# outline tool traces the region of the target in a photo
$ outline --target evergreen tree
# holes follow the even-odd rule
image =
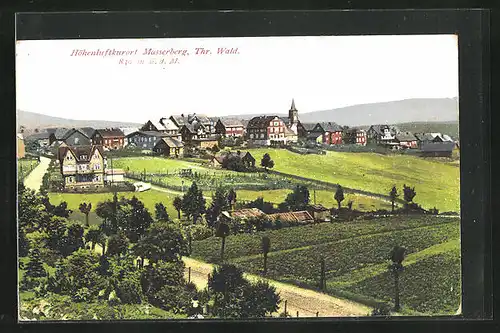
[[[341,185],[337,185],[337,189],[335,195],[334,194],[334,199],[337,201],[338,205],[338,209],[342,208],[341,207],[341,202],[345,199],[344,195],[344,191]]]
[[[193,182],[187,193],[183,197],[182,205],[182,209],[186,216],[193,219],[193,223],[196,223],[197,218],[201,216],[206,210],[205,206],[206,202],[202,192],[197,186],[196,182]]]
[[[24,274],[25,277],[29,277],[36,278],[43,277],[47,276],[47,273],[44,268],[40,257],[40,253],[39,249],[35,247],[30,251],[29,256],[29,261],[25,267],[26,270]]]
[[[264,167],[267,172],[269,169],[274,167],[274,161],[273,161],[268,153],[265,153],[261,161],[261,166]]]
[[[155,206],[155,216],[156,220],[161,221],[169,221],[170,219],[170,218],[165,206],[161,203],[156,203]]]

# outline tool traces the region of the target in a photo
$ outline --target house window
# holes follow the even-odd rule
[[[79,142],[79,138],[75,138],[74,140],[74,144],[78,144]]]
[[[250,139],[253,139],[254,138],[254,134],[250,134]]]
[[[263,139],[264,138],[264,134],[261,133],[260,138]]]
[[[99,170],[100,168],[100,164],[95,164],[94,167],[95,170]]]

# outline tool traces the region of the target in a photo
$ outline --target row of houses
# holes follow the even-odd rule
[[[302,141],[330,145],[364,145],[371,143],[395,149],[418,149],[432,151],[451,151],[450,147],[454,147],[454,142],[449,136],[438,133],[414,133],[400,131],[397,127],[389,125],[372,125],[368,129],[356,127],[351,128],[339,125],[333,122],[302,123],[299,118],[299,112],[293,99],[287,117],[276,115],[267,115],[257,116],[247,121],[237,119],[215,118],[200,114],[178,115],[173,115],[169,117],[162,117],[158,120],[149,120],[139,128],[126,130],[115,128],[94,129],[90,127],[49,129],[43,133],[35,133],[25,139],[31,142],[36,141],[39,147],[56,147],[62,143],[73,146],[101,145],[104,150],[113,149],[120,149],[126,146],[130,146],[156,154],[177,157],[182,157],[185,147],[211,148],[217,144],[220,136],[241,138],[250,145],[265,146],[285,146]]]

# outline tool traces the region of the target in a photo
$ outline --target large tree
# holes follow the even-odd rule
[[[268,153],[265,153],[262,158],[261,162],[261,166],[265,168],[266,172],[269,169],[274,167],[274,161],[273,161]]]
[[[183,201],[182,198],[177,196],[177,197],[174,198],[173,203],[174,208],[177,210],[178,214],[178,219],[182,218],[181,217],[181,213]]]
[[[152,263],[156,263],[160,261],[179,261],[183,255],[188,255],[187,242],[181,231],[176,225],[157,222],[151,225],[144,237],[142,237],[133,249],[134,254],[144,259],[148,259]]]
[[[80,203],[79,208],[80,212],[82,212],[85,216],[86,222],[86,226],[88,227],[90,226],[89,221],[89,214],[92,208],[92,204],[91,203],[87,203],[84,202]]]
[[[224,260],[225,241],[227,236],[229,236],[230,232],[230,229],[228,225],[224,223],[220,222],[217,227],[216,233],[215,236],[221,238],[221,262],[225,261]]]
[[[188,218],[192,218],[194,223],[196,223],[196,220],[204,213],[206,209],[205,204],[206,206],[206,201],[201,190],[197,186],[196,182],[193,182],[186,194],[183,197],[182,205],[182,209],[184,213]]]
[[[309,203],[310,196],[309,191],[305,186],[301,185],[297,185],[291,194],[290,192],[284,201],[289,210],[294,211],[304,210]]]
[[[230,209],[230,204],[228,200],[228,191],[224,187],[220,186],[216,188],[216,190],[212,196],[212,202],[209,208],[207,209],[206,214],[207,221],[211,227],[215,224],[218,218],[222,211]]]
[[[277,311],[280,302],[280,298],[275,289],[266,282],[261,281],[253,285],[244,279],[242,271],[234,265],[228,264],[224,264],[214,268],[209,278],[207,289],[209,296],[213,303],[211,310],[212,314],[218,317],[227,318],[250,318],[263,317]]]
[[[341,207],[341,204],[344,199],[345,199],[344,192],[344,191],[341,185],[337,185],[337,189],[335,193],[334,198],[337,201],[338,205],[338,209],[342,208]]]
[[[394,310],[399,312],[400,308],[400,301],[399,278],[400,274],[404,269],[402,262],[404,262],[406,249],[399,246],[395,246],[390,254],[390,258],[392,262],[388,267],[394,278],[394,290],[395,294],[394,303],[395,303]]]
[[[161,221],[169,221],[170,219],[170,218],[165,206],[161,203],[156,203],[155,206],[155,216],[156,220]]]
[[[413,203],[413,200],[416,195],[415,187],[410,187],[405,184],[403,186],[403,196],[405,201],[405,205],[407,209],[411,203]]]
[[[72,297],[74,301],[90,301],[96,298],[101,290],[106,288],[107,283],[103,276],[100,275],[98,271],[99,267],[99,257],[93,252],[83,249],[79,249],[64,260],[56,270],[56,275],[63,277],[62,281],[67,280],[69,283],[69,290],[65,290],[66,293]]]
[[[124,231],[119,231],[117,234],[110,236],[108,240],[107,253],[106,253],[108,256],[123,255],[127,253],[129,246],[129,240],[126,235]]]
[[[130,208],[129,213],[127,217],[127,230],[125,230],[128,238],[134,243],[138,241],[141,236],[145,234],[147,230],[153,221],[153,219],[148,211],[145,207],[143,203],[134,196],[127,203]]]

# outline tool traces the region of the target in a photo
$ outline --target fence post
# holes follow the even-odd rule
[[[297,317],[299,317],[299,311],[297,311],[296,314]]]
[[[320,311],[316,312],[316,317],[319,317],[319,312]]]
[[[284,312],[286,316],[287,313],[287,300],[285,300],[284,307]]]
[[[188,267],[188,283],[192,282],[191,281],[191,267]]]

